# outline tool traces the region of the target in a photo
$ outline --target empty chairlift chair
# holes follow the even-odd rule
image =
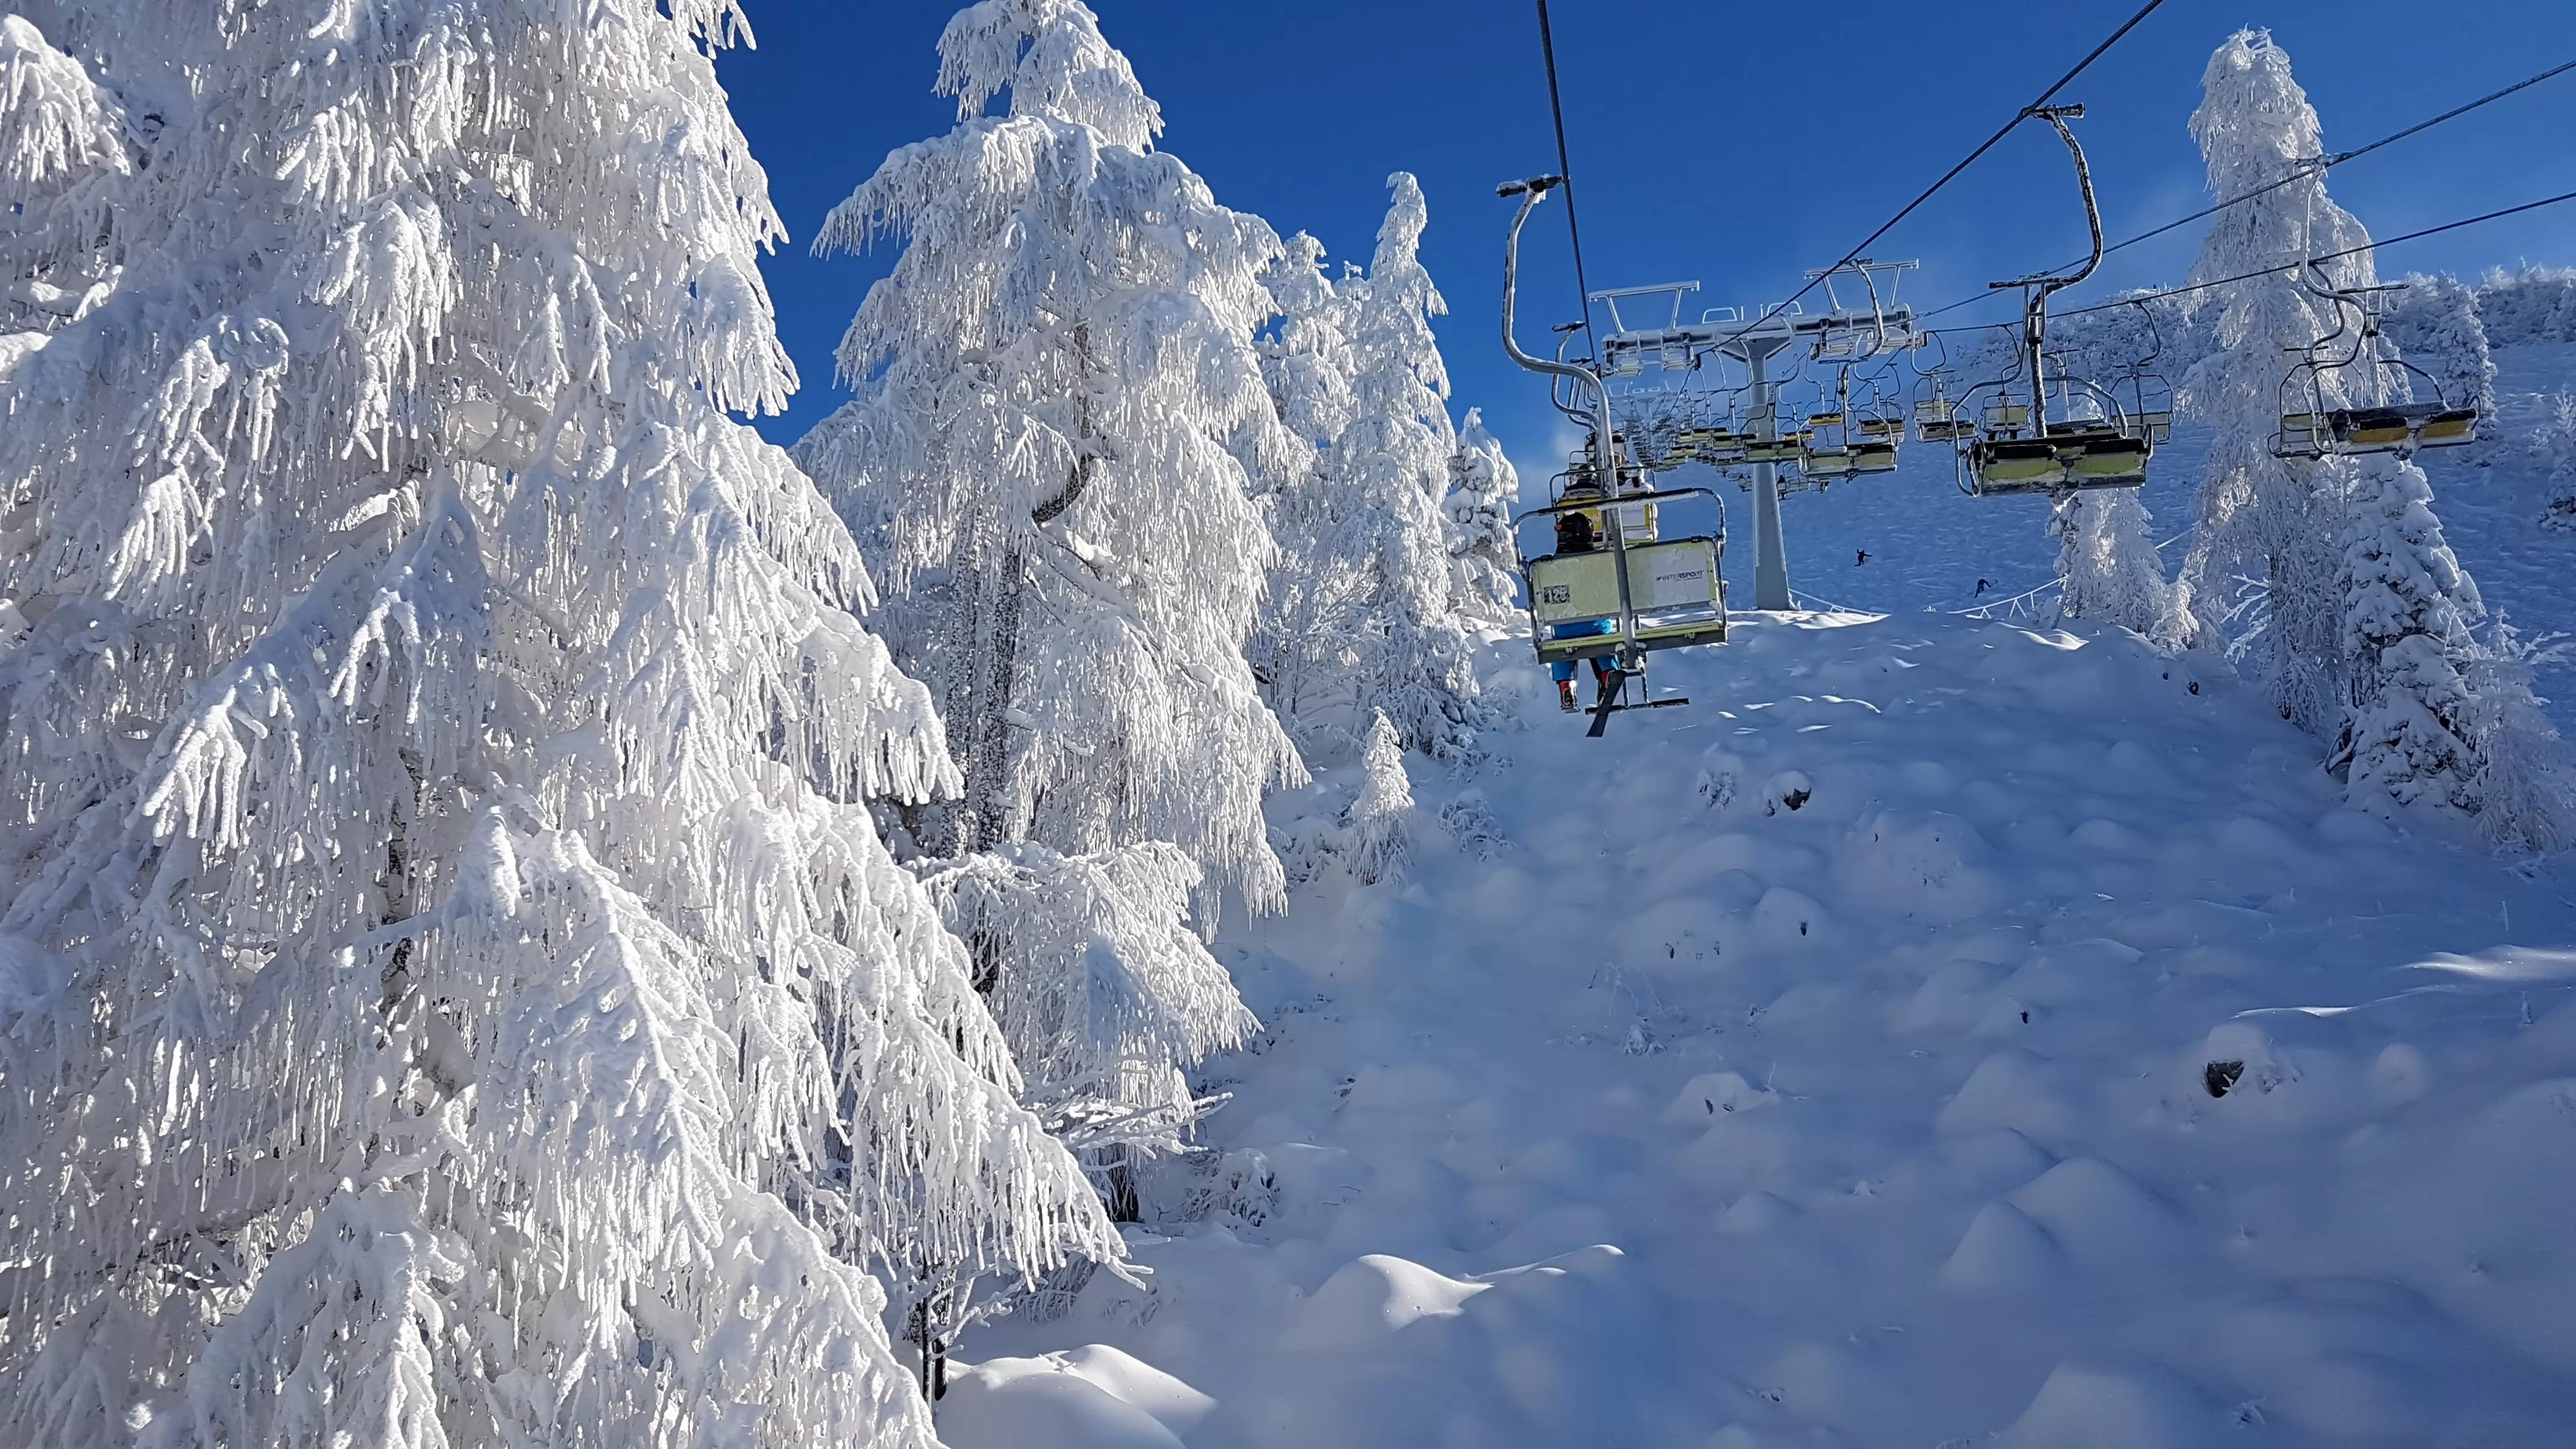
[[[2382,355],[2380,320],[2383,296],[2405,284],[2337,288],[2328,283],[2316,262],[2302,270],[2302,285],[2334,309],[2336,329],[2308,347],[2308,355],[2283,378],[2280,428],[2273,451],[2283,458],[2320,459],[2328,456],[2379,453],[2409,454],[2423,448],[2463,445],[2474,440],[2478,414],[2473,407],[2453,407],[2431,375],[2400,358]],[[2367,405],[2331,406],[2328,376],[2363,378],[2381,400]],[[2435,401],[2387,400],[2390,393],[2413,394],[2419,384],[2433,393]],[[2340,356],[2333,355],[2338,338],[2352,338]]]

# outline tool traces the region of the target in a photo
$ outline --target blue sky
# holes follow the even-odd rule
[[[1774,299],[1849,248],[2119,24],[2133,0],[1989,0],[1937,7],[1901,0],[1758,6],[1700,0],[1555,0],[1552,5],[1588,269],[1593,287],[1697,279],[1706,305]],[[1366,260],[1394,169],[1420,175],[1433,211],[1424,257],[1453,308],[1439,326],[1459,414],[1478,405],[1527,472],[1563,444],[1540,385],[1505,362],[1495,339],[1500,243],[1509,212],[1493,183],[1555,168],[1533,6],[1523,0],[1306,0],[1296,5],[1210,0],[1091,0],[1166,116],[1163,146],[1208,179],[1220,202],[1320,237],[1335,256]],[[2114,240],[2203,205],[2202,170],[2185,128],[2208,52],[2238,25],[2267,25],[2292,57],[2335,149],[2352,148],[2576,55],[2576,7],[2565,0],[2170,0],[2071,88]],[[796,241],[766,264],[785,336],[806,389],[766,433],[790,442],[838,403],[829,354],[852,311],[892,254],[815,260],[804,249],[824,214],[893,148],[953,125],[954,106],[932,95],[935,38],[954,8],[940,0],[746,0],[761,45],[723,60],[722,75]],[[2336,170],[2330,190],[2381,237],[2576,188],[2576,72]],[[2082,221],[2062,148],[2035,125],[2000,146],[1873,250],[1924,261],[1911,300],[1938,305],[2083,251]],[[2496,263],[2576,264],[2576,203],[2388,250],[2380,269],[2476,272]],[[1574,315],[1561,207],[1533,227],[1525,332]],[[2202,223],[2114,257],[2088,292],[2175,280],[2198,244]]]

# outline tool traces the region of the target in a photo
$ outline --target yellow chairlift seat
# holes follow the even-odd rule
[[[2407,419],[2395,409],[2369,409],[2349,412],[2342,415],[2335,430],[2340,441],[2357,450],[2395,449],[2408,444],[2415,431]]]
[[[1891,442],[1863,442],[1852,451],[1853,471],[1860,473],[1882,473],[1892,471],[1898,466],[1898,448],[1896,443]]]
[[[1982,496],[2055,491],[2067,485],[2069,470],[2057,444],[2047,440],[2004,439],[1981,441],[1971,446],[1968,465],[1975,492]]]
[[[2014,404],[1995,404],[1983,409],[1982,423],[1989,430],[2021,427],[2027,425],[2030,411],[2026,405]]]
[[[2048,439],[1987,439],[1971,446],[1968,462],[1973,492],[1981,496],[2063,492],[2067,490],[2140,486],[2145,482],[2153,445],[2141,434],[2095,423],[2051,426]]]
[[[1649,651],[1725,641],[1726,620],[1718,545],[1714,537],[1696,536],[1632,546],[1626,550],[1629,590],[1638,644]],[[1551,555],[1528,561],[1534,643],[1542,660],[1549,662],[1611,654],[1620,647],[1617,555],[1606,549],[1580,553]]]
[[[1921,419],[1916,424],[1918,436],[1925,442],[1953,442],[1975,436],[1975,426],[1967,420],[1954,418]]]
[[[2474,440],[2477,410],[2447,408],[2437,403],[2411,403],[2378,407],[2284,414],[2275,452],[2285,456],[2323,457],[2335,453],[2367,453],[2462,445]]]
[[[2463,444],[2473,440],[2478,415],[2474,409],[2446,409],[2425,420],[2417,433],[2421,446],[2449,446]]]
[[[2152,410],[2137,414],[2138,423],[2151,445],[2162,445],[2170,439],[2173,416],[2171,410]]]
[[[1857,430],[1862,437],[1870,439],[1900,439],[1904,433],[1906,425],[1902,418],[1886,417],[1873,417],[1864,419],[1857,424]]]
[[[1848,474],[1855,471],[1852,451],[1846,447],[1810,447],[1802,450],[1800,460],[1802,470],[1812,476],[1828,476]]]
[[[2061,456],[2067,465],[2068,485],[2079,488],[2139,486],[2145,482],[2152,446],[2145,438],[2110,428],[2095,428],[2060,439]]]
[[[1805,421],[1810,429],[1842,426],[1845,414],[1839,411],[1826,411],[1810,414]]]

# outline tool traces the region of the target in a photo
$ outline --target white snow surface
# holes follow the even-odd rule
[[[981,1331],[940,1418],[955,1449],[1062,1446],[2014,1445],[2565,1444],[2576,1394],[2576,960],[2576,872],[2522,867],[2344,809],[2315,742],[2207,659],[2162,657],[2135,639],[1912,611],[1745,619],[1729,646],[1656,656],[1656,684],[1692,707],[1617,717],[1601,742],[1560,714],[1517,640],[1487,650],[1488,696],[1523,718],[1483,770],[1455,777],[1416,759],[1413,867],[1403,880],[1364,887],[1335,872],[1299,888],[1290,914],[1218,942],[1267,1032],[1209,1082],[1235,1098],[1201,1130],[1247,1185],[1205,1220],[1130,1234],[1146,1289],[1098,1274],[1063,1318]]]

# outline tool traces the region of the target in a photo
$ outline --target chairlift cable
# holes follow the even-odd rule
[[[2567,62],[2435,117],[2406,128],[2357,149],[2331,154],[2305,163],[2277,179],[2120,242],[2106,249],[2106,253],[2121,250],[2266,194],[2297,181],[2323,172],[2470,112],[2526,88],[2576,68],[2576,61]]]
[[[2125,295],[2109,301],[2053,313],[2057,317],[2075,316],[2129,306],[2273,275],[2302,266],[2323,263],[2575,200],[2576,190],[2384,239],[2331,253],[2211,281]],[[1926,336],[1958,335],[2012,328],[2011,321],[1923,330]]]
[[[1538,19],[1560,165],[1559,174],[1565,197],[1571,249],[1581,305],[1581,317],[1588,347],[1599,354],[1591,322],[1591,298],[1585,273],[1571,179],[1571,170],[1547,0],[1537,0]]]
[[[2350,257],[2384,247],[2452,231],[2576,199],[2576,190],[2556,195],[2302,260],[2300,266],[2310,266]],[[2056,314],[2070,316],[2127,306],[2185,293],[2201,291],[2276,274],[2287,268],[2283,264],[2216,280],[2136,294]]]
[[[2571,60],[2357,148],[2320,157],[2301,164],[2283,176],[2106,247],[2105,256],[2266,195],[2275,190],[2391,145],[2547,80],[2576,69],[2576,62]],[[1990,298],[1991,293],[1979,293],[1921,314],[1925,320]]]
[[[1816,288],[1824,278],[1859,259],[1868,248],[2015,130],[2021,123],[2050,102],[2160,6],[2165,0],[2149,0],[2071,69],[1953,167],[1828,268],[1820,272],[1778,306],[1784,308]],[[1760,323],[1752,322],[1716,345],[1720,349],[1754,330]]]

